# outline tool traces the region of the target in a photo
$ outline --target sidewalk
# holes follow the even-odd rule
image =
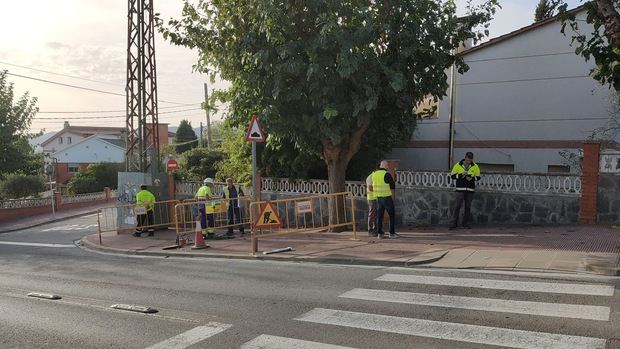
[[[175,233],[171,230],[157,231],[154,237],[135,238],[129,234],[102,233],[102,245],[97,234],[82,238],[83,245],[87,248],[117,253],[168,256],[237,258],[367,264],[398,266],[420,266],[442,268],[469,268],[515,270],[557,271],[580,273],[587,272],[617,276],[620,265],[620,230],[601,226],[555,226],[550,227],[507,227],[449,231],[445,228],[416,229],[400,233],[400,239],[378,240],[359,233],[360,241],[352,241],[352,233],[303,233],[280,237],[259,239],[259,252],[255,257],[250,254],[250,240],[248,236],[227,240],[207,240],[210,248],[203,250],[192,250],[189,245],[179,248],[163,249],[174,245]],[[294,251],[265,255],[261,252],[290,247]]]
[[[87,205],[77,208],[64,210],[57,212],[53,216],[50,207],[50,212],[47,214],[25,217],[23,219],[8,221],[10,222],[0,222],[0,233],[6,233],[18,230],[30,228],[49,223],[51,223],[88,214],[92,213],[96,213],[99,208],[107,205],[99,203],[95,205]]]

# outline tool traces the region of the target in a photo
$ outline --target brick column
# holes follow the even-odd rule
[[[599,170],[600,143],[593,142],[591,143],[584,143],[584,150],[582,164],[582,183],[580,209],[580,215],[579,220],[581,224],[596,224],[597,220],[597,206],[598,192]]]
[[[55,206],[55,210],[59,212],[62,208],[62,196],[61,192],[55,191],[53,193],[53,198]]]
[[[111,189],[108,187],[104,187],[105,199],[106,202],[109,202],[111,199]]]

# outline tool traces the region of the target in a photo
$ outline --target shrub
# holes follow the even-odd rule
[[[68,186],[69,192],[75,194],[99,192],[103,191],[104,187],[109,187],[116,190],[118,182],[118,172],[122,170],[123,164],[107,163],[90,164],[86,169],[82,169],[69,181]]]
[[[10,174],[0,183],[0,195],[5,198],[17,199],[36,195],[45,190],[45,181],[43,177],[34,175]]]

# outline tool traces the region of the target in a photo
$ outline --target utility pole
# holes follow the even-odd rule
[[[210,114],[208,104],[208,87],[206,82],[204,83],[205,103],[205,107],[207,123],[207,146],[210,150],[212,144],[211,131]]]

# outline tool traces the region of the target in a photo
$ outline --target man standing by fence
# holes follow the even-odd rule
[[[144,232],[144,227],[146,226],[148,230],[148,236],[154,236],[154,206],[156,199],[154,195],[149,191],[147,189],[147,185],[143,184],[140,187],[141,190],[136,194],[136,201],[135,212],[137,219],[137,226],[133,236],[140,237],[142,232]]]
[[[213,205],[212,201],[213,197],[212,187],[215,181],[211,178],[207,178],[203,181],[203,185],[199,188],[195,196],[199,203],[199,207],[201,227],[201,231],[205,238],[211,239],[215,237],[214,230],[215,223],[213,213]],[[207,214],[207,206],[209,206],[211,212]]]
[[[391,174],[387,171],[388,165],[387,160],[383,160],[380,164],[379,169],[375,171],[371,174],[372,182],[372,190],[377,202],[377,217],[376,222],[377,236],[380,240],[384,238],[383,225],[383,217],[386,209],[388,213],[390,221],[390,238],[397,238],[395,231],[395,208],[393,200],[393,197],[395,189],[395,182]]]
[[[223,188],[224,198],[228,200],[227,202],[228,206],[228,229],[227,236],[231,237],[234,235],[233,224],[238,224],[240,233],[242,236],[244,233],[244,228],[241,222],[241,214],[240,205],[238,197],[244,196],[243,190],[239,186],[238,190],[231,178],[226,179],[227,186]]]
[[[372,184],[372,172],[366,179],[367,200],[368,208],[368,217],[367,221],[368,225],[368,235],[372,237],[376,237],[377,235],[376,223],[377,215],[377,200],[374,194]]]
[[[471,152],[467,152],[464,158],[459,162],[455,164],[451,172],[451,176],[453,180],[456,180],[456,204],[453,219],[453,223],[450,229],[457,229],[459,225],[458,225],[461,207],[464,201],[464,210],[462,222],[465,229],[471,229],[469,222],[471,214],[471,204],[474,194],[476,181],[480,180],[480,168],[473,162],[474,154]]]

